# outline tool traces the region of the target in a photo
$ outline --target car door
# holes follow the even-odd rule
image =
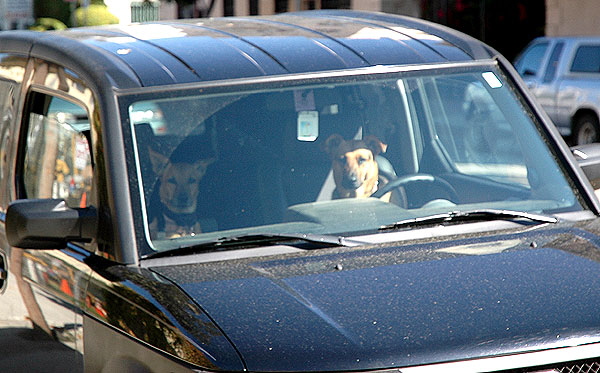
[[[8,278],[9,265],[8,260],[10,251],[4,235],[4,219],[9,199],[9,192],[8,188],[11,168],[8,162],[14,130],[13,126],[19,94],[25,73],[26,57],[8,53],[0,53],[0,294],[6,294],[9,283]],[[6,325],[20,319],[18,310],[7,302],[0,302],[0,321]]]
[[[600,100],[597,95],[600,91],[598,87],[600,80],[600,43],[596,41],[582,40],[572,49],[572,55],[566,60],[568,72],[557,88],[557,115],[560,121],[564,123],[570,123],[577,111],[582,109],[587,110],[598,111]]]
[[[564,128],[568,128],[570,123],[569,119],[560,116],[560,106],[561,102],[558,98],[559,92],[559,88],[562,78],[558,75],[559,66],[563,52],[565,43],[562,41],[558,41],[553,44],[544,73],[541,77],[540,83],[535,90],[535,94],[538,100],[554,123],[564,130]]]
[[[26,54],[12,53],[0,53],[0,371],[77,371],[82,369],[82,360],[77,350],[77,341],[71,337],[68,343],[56,343],[59,337],[66,342],[65,337],[74,327],[76,320],[72,311],[68,314],[60,313],[50,316],[44,310],[48,310],[47,304],[60,299],[45,297],[31,281],[40,262],[34,255],[9,247],[5,233],[5,220],[8,203],[15,198],[15,175],[22,175],[15,166],[20,124],[23,92],[33,69],[27,68],[28,60]],[[64,322],[56,322],[59,318],[64,318]]]
[[[71,71],[54,64],[38,60],[30,66],[31,87],[26,92],[14,159],[15,167],[13,178],[15,199],[32,199],[45,198],[64,199],[67,206],[76,208],[94,205],[93,171],[89,114],[93,96],[82,80]],[[59,250],[25,250],[13,248],[10,255],[11,272],[7,281],[14,281],[25,310],[34,330],[43,331],[56,343],[46,342],[39,354],[47,353],[55,356],[50,363],[36,356],[17,356],[10,366],[43,371],[83,371],[83,332],[82,309],[85,304],[87,285],[91,270],[86,262],[94,250],[93,243],[70,244]],[[44,366],[30,365],[38,361]]]
[[[552,120],[556,122],[558,118],[556,114],[557,110],[556,92],[558,87],[557,74],[558,65],[564,46],[564,41],[542,41],[531,45],[525,50],[515,63],[515,67],[533,94]]]

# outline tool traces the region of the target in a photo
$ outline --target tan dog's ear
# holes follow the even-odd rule
[[[369,135],[362,140],[367,144],[368,148],[372,151],[374,157],[381,153],[385,153],[387,149],[387,144],[385,144],[379,140],[376,136],[372,135]]]
[[[209,165],[215,162],[215,159],[213,158],[209,158],[211,159],[201,159],[194,163],[195,167],[204,174]]]
[[[323,146],[324,151],[328,153],[328,154],[332,156],[335,155],[335,150],[345,141],[344,139],[341,135],[337,134],[333,134],[326,140]]]
[[[168,164],[169,160],[168,157],[165,156],[158,152],[154,150],[149,146],[148,149],[149,155],[154,173],[158,175],[161,174],[164,169],[164,167]]]

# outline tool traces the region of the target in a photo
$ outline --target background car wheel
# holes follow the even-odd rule
[[[574,145],[578,145],[591,143],[600,141],[600,127],[598,119],[595,115],[589,114],[584,114],[579,116],[575,119],[574,128],[572,139],[573,139]]]

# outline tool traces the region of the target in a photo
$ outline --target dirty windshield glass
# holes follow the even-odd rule
[[[199,242],[247,234],[325,234],[344,235],[372,230],[401,220],[443,212],[476,209],[504,209],[548,214],[581,209],[559,165],[539,134],[530,114],[503,75],[492,65],[414,72],[394,72],[311,78],[248,84],[212,85],[198,89],[139,95],[128,107],[136,144],[146,233],[155,251],[183,246],[181,242]]]

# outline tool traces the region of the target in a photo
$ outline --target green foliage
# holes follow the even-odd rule
[[[62,0],[34,0],[34,16],[36,19],[45,18],[52,18],[62,22],[68,26],[70,26],[70,4]]]
[[[109,12],[107,7],[105,5],[97,4],[91,4],[85,8],[80,7],[75,10],[74,15],[75,22],[77,26],[92,26],[110,24],[115,24],[119,22],[119,20],[116,16]]]
[[[62,30],[68,27],[62,22],[56,19],[52,18],[44,18],[38,18],[35,23],[35,24],[30,27],[31,30],[39,31],[54,30]]]

